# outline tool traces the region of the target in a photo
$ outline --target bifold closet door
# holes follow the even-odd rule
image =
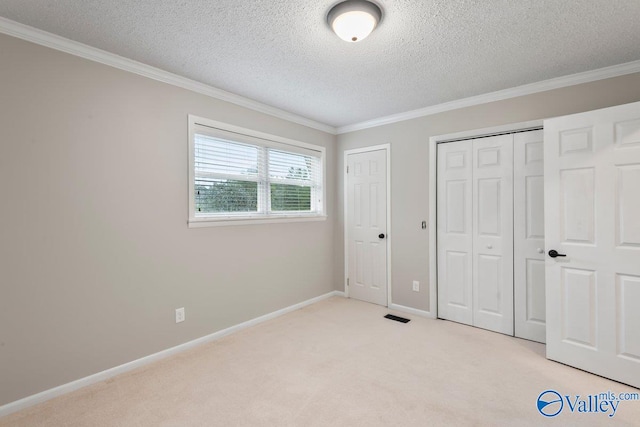
[[[437,144],[437,237],[438,247],[437,251],[438,265],[438,316],[445,319],[471,325],[473,324],[472,277],[473,271],[472,198],[472,141],[456,141],[456,142]]]
[[[473,325],[494,331],[510,335],[514,334],[513,315],[513,134],[475,139],[473,143],[473,270]]]
[[[546,341],[545,276],[544,196],[543,130],[518,133],[514,135],[514,281],[515,336],[544,343]]]
[[[499,136],[438,144],[437,221],[438,263],[438,309],[439,317],[507,334],[513,335],[513,168],[512,135]]]

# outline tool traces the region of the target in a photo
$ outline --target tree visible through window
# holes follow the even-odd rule
[[[258,212],[258,184],[260,179],[259,168],[262,156],[262,151],[259,147],[227,141],[209,136],[195,134],[195,191],[196,213],[201,214],[232,212]]]
[[[257,212],[257,187],[257,183],[253,182],[221,180],[207,182],[203,181],[196,181],[195,189],[196,193],[196,208],[198,213],[227,212]]]
[[[307,211],[311,209],[311,187],[303,186],[280,184],[271,184],[271,206],[273,211]],[[300,168],[296,168],[292,167],[288,176],[292,178],[303,176],[308,176],[308,172]]]

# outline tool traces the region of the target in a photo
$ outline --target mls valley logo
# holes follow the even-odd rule
[[[539,395],[537,401],[537,408],[540,414],[546,417],[555,417],[564,411],[580,414],[598,414],[607,415],[611,418],[614,417],[622,401],[636,401],[640,400],[640,393],[614,393],[610,391],[602,393],[583,396],[579,395],[562,395],[558,392],[554,390],[546,390]]]

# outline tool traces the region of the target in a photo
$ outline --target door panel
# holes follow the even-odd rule
[[[560,171],[560,186],[561,210],[564,214],[561,218],[561,230],[563,242],[570,243],[593,244],[595,236],[595,196],[594,192],[595,180],[595,172],[594,168],[580,168],[578,169],[564,170]]]
[[[560,155],[564,156],[568,155],[572,156],[578,153],[589,153],[593,152],[593,136],[591,127],[586,127],[581,129],[562,131],[560,134]]]
[[[468,214],[468,209],[465,209],[467,196],[469,191],[470,182],[463,180],[451,180],[446,183],[446,215],[444,215],[444,220],[446,223],[446,233],[452,233],[463,234],[467,232],[466,227],[466,217]]]
[[[618,242],[618,246],[635,247],[640,249],[640,221],[637,220],[640,216],[640,165],[626,165],[617,167],[617,185],[619,189],[616,199],[616,227]]]
[[[387,302],[387,247],[386,240],[379,238],[379,234],[387,234],[386,225],[387,219],[386,150],[377,150],[373,151],[347,155],[347,163],[349,171],[347,175],[347,213],[349,297],[386,306]]]
[[[544,343],[546,315],[545,299],[544,208],[543,132],[539,130],[514,134],[514,298],[515,336]]]
[[[472,173],[473,187],[473,259],[474,265],[472,290],[473,296],[473,324],[479,327],[511,335],[514,333],[513,314],[513,135],[501,135],[473,140],[472,149],[475,161]]]
[[[562,337],[565,341],[593,348],[597,348],[596,335],[597,313],[596,288],[595,271],[584,270],[562,267],[562,312],[563,316],[562,321]]]
[[[500,291],[503,284],[502,275],[501,257],[490,255],[479,255],[477,259],[478,261],[476,268],[477,270],[477,305],[476,309],[479,312],[496,315],[501,315],[503,308],[502,300]]]
[[[469,259],[469,254],[460,252],[451,251],[447,251],[445,256],[446,276],[448,280],[446,290],[443,289],[443,293],[447,295],[447,305],[456,306],[465,309],[469,308],[470,295],[469,294],[469,283],[470,272],[468,271]]]
[[[526,260],[526,279],[524,283],[526,287],[524,296],[526,299],[526,310],[524,319],[527,323],[531,323],[537,326],[542,326],[538,329],[542,332],[542,337],[533,340],[544,342],[545,324],[545,295],[544,291],[545,269],[544,261],[530,258]],[[516,336],[528,339],[533,339],[532,335],[519,334],[516,331]]]
[[[524,206],[526,210],[524,217],[526,228],[526,238],[531,239],[544,239],[544,181],[542,168],[543,164],[539,163],[540,175],[531,176],[531,175],[525,177],[524,198]]]
[[[472,198],[472,154],[470,141],[459,141],[438,145],[437,197],[438,282],[438,314],[442,318],[471,325],[473,321],[472,302]]]
[[[638,309],[640,305],[640,259],[638,201],[640,183],[640,102],[545,121],[545,231],[548,250],[554,249],[567,257],[547,258],[546,265],[547,323],[547,358],[635,386],[640,388],[640,317]]]
[[[500,179],[491,178],[487,179],[480,179],[477,181],[478,215],[478,234],[489,236],[500,236],[501,216],[501,207],[500,199],[501,193],[500,189],[501,183]]]
[[[619,317],[617,335],[619,337],[618,346],[618,352],[622,357],[629,358],[633,360],[640,361],[640,327],[640,311],[634,302],[640,301],[640,276],[617,275],[616,288],[616,298],[617,310]]]

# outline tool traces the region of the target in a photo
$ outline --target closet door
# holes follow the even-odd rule
[[[546,331],[545,287],[544,194],[543,130],[533,131],[514,134],[514,268],[515,336],[544,343]]]
[[[472,141],[458,141],[439,144],[437,148],[437,204],[438,278],[438,315],[442,318],[466,324],[473,325],[472,270],[473,244],[472,223]]]
[[[513,134],[476,139],[472,143],[473,159],[473,226],[473,325],[479,327],[510,335],[514,334],[513,315]]]

